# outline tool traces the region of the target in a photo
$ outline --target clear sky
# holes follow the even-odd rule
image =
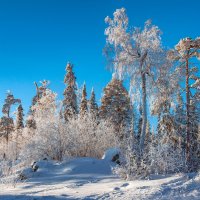
[[[163,33],[163,43],[168,47],[172,47],[182,38],[187,36],[196,37],[200,35],[200,0],[101,0],[0,0],[0,106],[1,108],[5,97],[6,90],[11,90],[17,98],[21,98],[26,111],[31,103],[31,99],[35,93],[33,82],[45,79],[52,81],[50,87],[59,94],[61,100],[64,87],[63,80],[67,61],[73,62],[78,84],[81,85],[85,80],[89,94],[93,85],[98,99],[100,98],[103,88],[111,78],[111,73],[106,70],[106,61],[102,53],[105,42],[104,30],[106,26],[103,19],[108,15],[112,17],[112,13],[118,8],[125,7],[132,26],[142,26],[145,20],[151,18],[154,24],[158,25]]]

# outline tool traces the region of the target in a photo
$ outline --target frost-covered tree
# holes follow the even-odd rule
[[[109,120],[114,125],[116,132],[116,134],[119,134],[121,128],[130,126],[131,118],[131,111],[130,98],[126,89],[123,85],[121,80],[115,79],[117,78],[112,78],[112,79],[107,85],[104,89],[104,94],[101,100],[100,115],[101,118]],[[123,135],[119,136],[123,138]]]
[[[143,29],[137,28],[133,30],[129,28],[128,19],[126,12],[124,8],[115,10],[113,19],[106,17],[105,21],[108,25],[105,31],[105,35],[107,36],[107,46],[105,51],[111,61],[113,65],[115,70],[119,76],[120,79],[127,74],[130,79],[130,84],[132,91],[135,90],[142,95],[142,130],[140,140],[140,149],[142,154],[144,146],[144,142],[146,133],[147,117],[147,90],[151,84],[148,84],[148,82],[153,75],[153,73],[158,65],[161,49],[161,33],[158,27],[151,24],[150,19],[146,22]]]
[[[23,157],[30,160],[35,159],[39,159],[48,158],[58,160],[63,160],[64,157],[75,157],[85,156],[96,157],[101,158],[105,150],[111,147],[113,147],[117,145],[114,129],[112,125],[108,122],[104,120],[98,120],[98,124],[96,119],[90,115],[87,114],[83,116],[70,118],[65,123],[59,116],[59,110],[56,101],[56,94],[48,89],[43,95],[42,97],[34,107],[33,105],[33,110],[35,113],[35,118],[37,125],[34,136],[29,140],[22,153]]]
[[[80,106],[80,110],[79,111],[81,116],[84,116],[87,112],[88,111],[87,98],[86,85],[85,83],[82,90],[82,94]]]
[[[12,117],[10,117],[10,113],[11,107],[12,106],[17,103],[21,103],[21,100],[19,99],[15,99],[13,94],[9,91],[8,90],[7,96],[5,100],[5,102],[3,106],[2,111],[4,115],[0,120],[0,136],[4,137],[6,140],[6,144],[8,149],[9,136],[14,129],[14,122]],[[4,153],[4,157],[6,154],[7,153]]]
[[[145,141],[145,145],[147,148],[148,150],[148,146],[150,142],[151,144],[151,128],[150,123],[151,122],[147,121],[146,134]]]
[[[177,133],[181,138],[181,139],[180,143],[181,141],[182,152],[185,158],[186,148],[185,150],[186,136],[186,130],[185,132],[186,126],[186,120],[185,111],[184,102],[182,97],[180,93],[181,92],[178,92],[176,100],[176,105],[174,115],[175,129]]]
[[[66,122],[69,119],[67,118],[73,117],[76,113],[77,115],[77,97],[76,92],[77,88],[76,83],[76,78],[73,71],[73,65],[69,63],[68,63],[66,67],[67,74],[65,75],[64,82],[66,85],[66,89],[64,91],[63,109],[63,116]]]
[[[171,61],[167,59],[159,66],[157,70],[154,82],[154,95],[152,96],[151,103],[151,113],[152,115],[156,115],[158,117],[157,132],[157,136],[161,142],[161,143],[170,140],[171,144],[177,143],[179,142],[180,134],[181,133],[177,131],[175,127],[174,117],[172,113],[172,109],[174,106],[174,100],[176,96],[177,92],[177,88],[179,91],[180,89],[178,82],[179,79],[174,71],[174,68]],[[166,52],[163,54],[167,56]]]
[[[42,80],[44,81],[40,81],[40,87],[35,81],[34,83],[36,87],[36,95],[33,97],[31,107],[30,105],[30,109],[26,120],[26,127],[33,129],[37,128],[36,127],[36,123],[34,119],[34,110],[33,112],[32,107],[36,105],[39,100],[40,100],[47,89],[49,84],[50,84],[50,82],[46,80]]]
[[[116,136],[114,127],[109,121],[102,119],[98,120],[91,115],[86,114],[85,116],[72,119],[68,122],[67,127],[67,133],[73,142],[70,146],[72,148],[70,149],[69,149],[71,156],[92,157],[102,158],[102,157],[104,153],[107,149],[115,147],[119,144],[118,139]]]
[[[15,145],[14,155],[15,153],[15,159],[17,159],[18,158],[20,149],[23,143],[23,137],[22,135],[24,127],[24,122],[23,118],[24,116],[23,112],[23,108],[21,104],[17,107],[17,110],[15,114],[16,115],[15,126],[15,130],[12,134],[12,139],[13,145],[12,143],[13,148]]]
[[[91,93],[91,94],[89,102],[89,113],[95,117],[99,116],[98,115],[98,106],[96,102],[95,93],[93,87]]]
[[[3,106],[2,111],[5,116],[9,118],[10,116],[10,112],[11,106],[17,103],[21,103],[21,100],[19,99],[15,99],[13,95],[9,90],[7,93],[7,98],[6,96],[5,102]]]
[[[30,138],[29,134],[25,137],[29,137],[30,142],[28,142],[26,147],[26,151],[23,152],[23,155],[31,159],[37,159],[47,157],[51,157],[49,158],[54,159],[61,160],[63,155],[65,139],[67,139],[62,135],[65,131],[60,118],[56,103],[56,93],[52,92],[50,89],[46,89],[43,93],[41,97],[33,107],[32,105],[32,110],[34,113],[34,121],[35,119],[37,125],[35,131],[34,135]]]
[[[193,65],[192,62],[195,58],[199,59],[200,57],[200,38],[193,39],[189,38],[185,38],[180,40],[178,44],[176,45],[174,50],[170,51],[169,56],[171,59],[179,62],[177,67],[176,70],[180,77],[185,79],[184,80],[185,84],[184,92],[185,90],[186,104],[186,157],[188,169],[190,170],[190,165],[193,165],[190,161],[192,155],[190,150],[191,146],[191,139],[192,118],[191,107],[190,103],[192,102],[194,97],[198,96],[200,85],[200,79],[198,75],[198,67]]]
[[[20,104],[17,109],[16,118],[16,125],[15,126],[17,130],[22,129],[24,128],[24,124],[23,119],[24,115],[23,112],[23,108],[21,104]]]
[[[200,151],[199,149],[200,143],[198,139],[199,135],[198,130],[200,123],[200,99],[198,100],[191,100],[190,103],[190,156],[190,170],[192,171],[196,171],[198,170],[200,166],[199,161],[200,163],[200,157],[199,153]]]
[[[139,116],[138,114],[139,118],[138,116],[137,129],[137,137],[139,143],[141,135],[142,127],[142,120],[143,122],[142,117],[142,107],[140,103],[139,108]]]

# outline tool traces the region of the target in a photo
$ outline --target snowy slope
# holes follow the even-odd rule
[[[44,161],[38,163],[40,167],[38,171],[27,181],[24,183],[17,184],[15,188],[9,185],[0,185],[0,200],[11,200],[15,199],[28,200],[48,200],[71,199],[139,199],[164,199],[168,200],[181,199],[200,199],[200,176],[184,175],[180,175],[164,177],[160,176],[154,176],[151,180],[133,181],[124,181],[111,174],[111,170],[112,164],[105,159],[104,160],[100,160],[92,158],[78,158],[67,162],[60,163]]]

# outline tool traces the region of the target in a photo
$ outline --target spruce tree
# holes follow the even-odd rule
[[[130,128],[131,114],[130,98],[126,89],[123,85],[121,80],[119,80],[115,78],[113,78],[104,89],[104,94],[101,100],[100,115],[100,117],[111,121],[114,125],[116,133],[118,136],[122,137],[125,135],[118,135],[120,134],[120,130],[124,128]]]
[[[20,104],[17,109],[16,120],[16,129],[19,130],[23,129],[24,128],[23,117],[24,116],[23,112],[23,108],[21,104]]]
[[[76,114],[77,114],[77,99],[76,92],[77,88],[76,83],[76,78],[73,71],[73,67],[69,62],[66,67],[67,74],[65,75],[64,82],[66,85],[67,86],[65,90],[64,90],[63,111],[63,116],[66,122],[68,119],[72,117]]]
[[[92,89],[91,96],[89,102],[89,111],[92,116],[97,117],[98,115],[98,106],[96,102],[95,93],[93,87]]]
[[[87,112],[88,111],[87,100],[87,98],[86,85],[85,83],[82,90],[82,94],[80,106],[80,116],[84,116]]]

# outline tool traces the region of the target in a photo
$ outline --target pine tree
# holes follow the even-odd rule
[[[6,140],[6,145],[8,149],[9,136],[14,129],[14,122],[12,117],[10,117],[10,114],[11,106],[17,103],[21,103],[21,100],[19,99],[15,99],[13,95],[10,91],[8,91],[7,96],[5,100],[5,102],[3,106],[2,111],[4,115],[0,120],[0,136],[3,136]],[[4,157],[6,157],[6,153],[4,153]]]
[[[77,114],[77,102],[76,89],[77,91],[76,82],[76,78],[73,71],[73,67],[69,62],[66,67],[67,74],[65,75],[64,82],[67,86],[65,90],[64,91],[63,109],[63,114],[65,121],[69,121],[67,120],[72,117],[76,114]]]
[[[17,107],[16,118],[15,125],[15,129],[14,138],[16,144],[15,145],[15,157],[16,161],[19,155],[19,151],[22,141],[21,142],[22,136],[22,132],[24,127],[23,116],[24,116],[23,112],[23,108],[21,104]]]
[[[23,108],[21,104],[20,104],[17,109],[16,120],[16,128],[17,130],[22,129],[24,128],[23,117],[24,116],[23,112]]]
[[[91,96],[89,102],[89,110],[90,114],[94,116],[94,117],[98,117],[98,106],[96,102],[95,94],[94,89],[92,89]]]
[[[85,116],[85,114],[86,114],[88,110],[87,101],[87,95],[86,88],[86,84],[84,84],[82,92],[81,102],[80,107],[80,116]]]
[[[115,78],[113,78],[104,89],[104,94],[101,100],[100,115],[100,117],[109,120],[113,123],[115,128],[116,134],[120,134],[120,130],[124,128],[129,128],[131,119],[131,113],[130,98],[127,91],[123,85],[121,80],[119,80]],[[123,137],[123,135],[119,135],[117,136]]]
[[[185,90],[186,103],[185,108],[186,106],[186,158],[187,166],[188,170],[191,170],[189,166],[193,164],[190,162],[192,154],[191,153],[190,148],[192,148],[191,144],[192,146],[191,135],[190,137],[192,127],[191,124],[191,113],[190,104],[192,100],[193,102],[193,94],[196,93],[195,89],[199,90],[198,86],[200,83],[200,79],[196,75],[197,71],[198,73],[198,68],[193,66],[192,65],[190,61],[195,59],[195,58],[199,59],[200,51],[200,38],[193,39],[189,38],[185,38],[180,40],[178,44],[175,46],[175,50],[170,51],[169,57],[173,60],[181,62],[180,63],[180,64],[176,69],[176,71],[180,73],[179,74],[181,78],[184,78],[185,85],[184,92]],[[192,82],[195,80],[195,83]]]

